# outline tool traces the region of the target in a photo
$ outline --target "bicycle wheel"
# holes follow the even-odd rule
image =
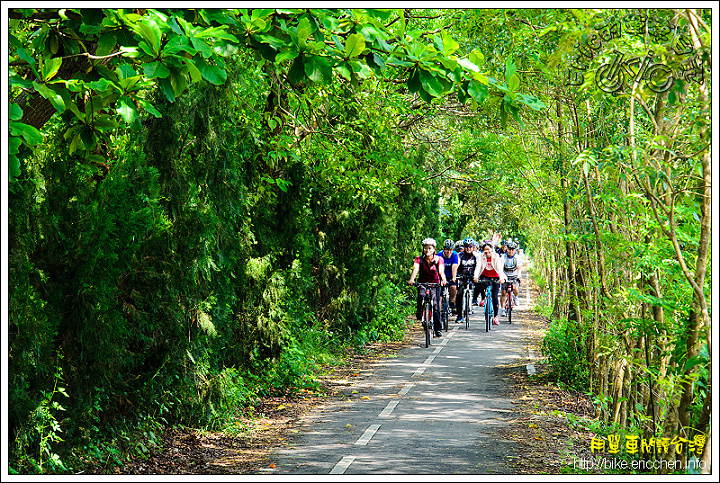
[[[509,288],[508,292],[507,301],[507,311],[508,323],[512,325],[512,317],[513,301],[512,296],[513,298],[513,292],[512,288]]]
[[[486,291],[485,310],[486,332],[490,331],[491,326],[492,322],[493,313],[492,302],[492,295],[489,289]]]
[[[441,315],[442,323],[442,327],[444,331],[448,331],[448,323],[450,314],[449,313],[449,300],[446,291],[443,297],[443,305]]]
[[[426,301],[424,312],[424,316],[425,346],[426,348],[430,346],[431,340],[431,327],[433,322],[432,319],[432,315],[431,308],[430,304]]]
[[[470,307],[472,307],[472,300],[470,300],[470,291],[466,289],[465,294],[465,299],[463,304],[465,307],[465,328],[468,329],[470,328]]]

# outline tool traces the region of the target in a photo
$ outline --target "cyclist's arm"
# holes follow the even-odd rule
[[[493,257],[493,264],[497,273],[499,274],[500,282],[500,283],[504,283],[508,280],[507,279],[504,269],[504,263],[501,263],[501,258],[500,256],[497,256]]]
[[[452,263],[452,278],[453,280],[457,280],[457,275],[458,263],[454,263],[453,265]]]
[[[476,260],[475,269],[473,275],[473,280],[476,284],[478,281],[479,277],[482,270],[481,263],[482,262],[480,254],[482,252],[474,252],[473,255],[475,256]]]
[[[437,257],[439,258],[438,269],[439,275],[441,279],[441,285],[443,285],[447,284],[445,273],[444,261],[443,257],[439,256]]]
[[[419,271],[419,263],[415,262],[413,268],[413,270],[408,283],[411,284],[413,284],[416,277]]]

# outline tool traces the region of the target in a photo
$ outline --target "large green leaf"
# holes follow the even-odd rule
[[[21,119],[23,115],[23,113],[22,109],[18,104],[14,103],[10,103],[8,109],[9,120],[16,121]]]
[[[45,60],[42,69],[43,81],[46,82],[53,78],[57,73],[62,63],[62,58],[58,57]]]
[[[468,90],[468,94],[479,103],[482,103],[486,98],[488,94],[488,87],[477,81],[473,80],[469,82]]]
[[[520,84],[520,79],[518,75],[514,73],[508,80],[508,88],[512,91],[516,91]]]
[[[305,79],[305,66],[304,68],[305,56],[303,55],[298,55],[295,59],[288,73],[288,78],[292,84],[297,84],[301,82]]]
[[[167,78],[170,74],[170,70],[164,65],[160,62],[152,62],[143,64],[143,71],[145,76],[151,79],[156,77],[163,78]]]
[[[138,117],[137,110],[133,102],[128,96],[123,96],[118,100],[116,109],[117,113],[121,115],[127,124],[132,124]]]
[[[210,82],[215,85],[220,85],[224,84],[227,78],[227,72],[219,66],[209,64],[200,57],[195,57],[195,64],[198,68],[203,77]]]
[[[62,96],[52,89],[46,85],[33,82],[33,86],[40,95],[48,100],[59,113],[65,112],[66,108]]]
[[[439,80],[432,74],[424,69],[419,69],[419,78],[423,88],[425,91],[434,97],[441,97],[443,93],[443,86]]]
[[[8,124],[10,135],[15,136],[22,137],[27,145],[36,145],[42,142],[43,137],[39,130],[34,127],[24,123],[14,121],[10,121]]]
[[[472,72],[480,72],[480,70],[478,66],[474,63],[467,59],[458,59],[457,62],[464,68]]]
[[[320,83],[328,83],[332,82],[332,64],[329,58],[312,55],[307,57],[304,66],[305,73],[312,81]]]
[[[364,50],[366,45],[365,40],[362,34],[351,34],[347,38],[345,46],[345,52],[346,58],[351,58],[359,56]]]

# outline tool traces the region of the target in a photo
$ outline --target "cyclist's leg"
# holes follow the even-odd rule
[[[465,282],[459,281],[457,287],[455,305],[456,303],[457,316],[456,323],[458,323],[462,320],[463,316],[463,298],[464,284]]]
[[[494,309],[494,315],[493,324],[497,325],[497,320],[499,312],[499,303],[498,299],[499,291],[499,278],[497,281],[493,281],[491,289],[493,309]]]
[[[431,288],[430,290],[432,302],[433,311],[433,315],[434,331],[436,336],[440,336],[442,325],[440,318],[440,287],[437,288]]]
[[[451,282],[449,287],[450,309],[452,313],[456,313],[457,311],[457,306],[455,302],[456,301],[457,293],[457,283],[455,282]]]
[[[424,287],[417,287],[416,310],[416,319],[420,322],[422,322],[424,308],[423,304],[424,300]]]
[[[473,305],[477,305],[478,303],[478,297],[481,293],[477,284],[474,287],[472,301]]]
[[[508,282],[504,282],[500,287],[500,310],[501,314],[499,315],[505,316],[505,300],[507,297],[507,290]]]

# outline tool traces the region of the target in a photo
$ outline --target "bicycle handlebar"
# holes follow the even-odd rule
[[[420,282],[408,282],[409,285],[414,286],[421,286],[427,288],[434,288],[439,287],[442,285],[440,283]]]

